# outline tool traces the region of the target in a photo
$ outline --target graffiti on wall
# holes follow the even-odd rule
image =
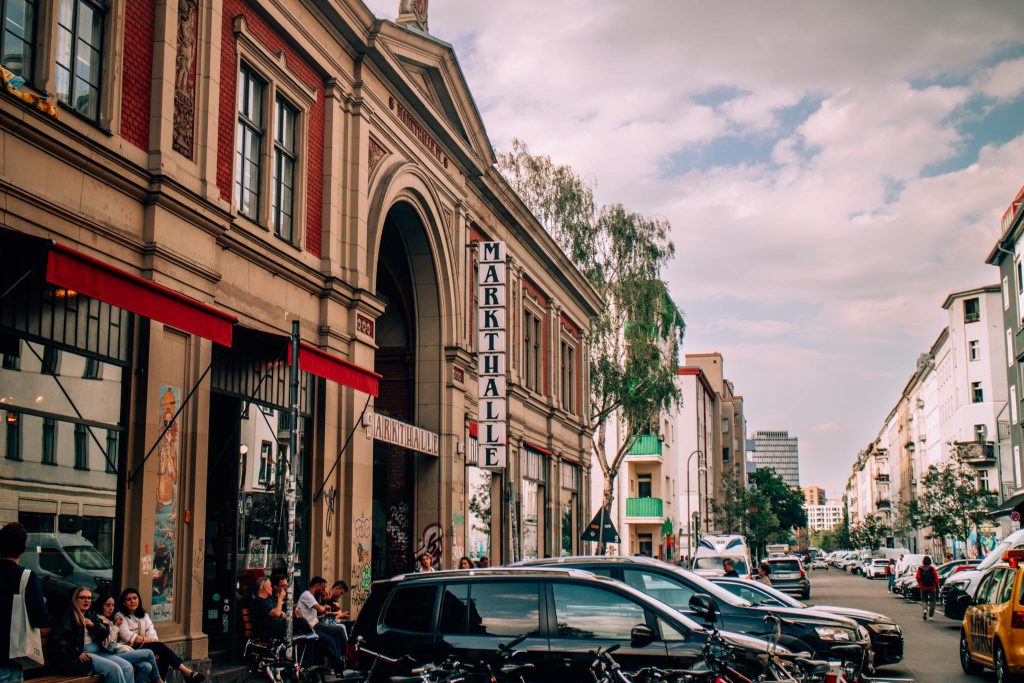
[[[441,560],[444,548],[444,534],[441,525],[435,522],[428,525],[424,528],[419,540],[419,545],[414,554],[418,566],[421,557],[425,554],[430,554],[433,558],[435,568]]]
[[[386,530],[388,538],[388,552],[393,553],[394,557],[401,558],[408,557],[409,547],[409,540],[407,530],[409,522],[409,505],[405,502],[400,502],[394,505],[390,506]]]
[[[354,558],[351,569],[350,594],[351,612],[354,619],[368,598],[372,581],[371,556],[369,545],[358,541],[355,545]]]
[[[179,423],[174,419],[180,400],[181,392],[180,388],[161,385],[159,395],[160,418],[158,424],[164,432],[158,448],[158,471],[156,483],[156,503],[153,546],[151,614],[153,621],[170,620],[173,615],[174,587],[174,562],[176,546],[177,510],[177,487],[179,470],[180,450]]]

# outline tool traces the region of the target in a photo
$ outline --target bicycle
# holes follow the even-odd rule
[[[355,670],[345,670],[341,676],[335,679],[334,683],[368,683],[373,680],[377,666],[382,662],[390,665],[413,664],[414,660],[407,655],[399,658],[391,658],[367,648],[365,644],[365,640],[362,636],[358,636],[353,645],[358,652],[368,655],[373,661],[365,675]]]
[[[247,660],[251,659],[250,669],[242,683],[248,683],[252,681],[269,681],[273,683],[324,683],[326,669],[318,665],[307,665],[303,663],[318,639],[315,633],[296,636],[292,639],[295,657],[288,657],[287,645],[283,640],[263,641],[249,639],[245,645],[244,656]]]
[[[510,660],[524,651],[515,648],[527,638],[529,634],[522,634],[510,642],[498,645],[498,650],[490,656],[471,663],[462,662],[450,657],[439,664],[428,664],[413,670],[410,676],[392,676],[389,683],[461,683],[465,681],[484,683],[525,683],[524,675],[535,667],[532,663],[514,664]]]

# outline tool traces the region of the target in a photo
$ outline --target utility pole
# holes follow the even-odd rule
[[[292,614],[294,602],[295,537],[296,515],[296,472],[298,461],[297,455],[299,439],[299,397],[300,371],[299,366],[300,334],[300,323],[295,319],[292,323],[291,338],[291,358],[289,382],[290,427],[289,432],[289,460],[286,471],[285,494],[287,513],[287,539],[286,543],[288,584],[285,603],[286,631],[286,651],[289,658],[293,657],[293,649],[292,645],[294,632]]]

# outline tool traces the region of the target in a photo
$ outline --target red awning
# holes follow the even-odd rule
[[[375,397],[378,395],[378,382],[381,376],[374,372],[332,355],[305,342],[301,342],[299,352],[299,366],[302,370]]]
[[[236,317],[195,300],[154,282],[147,280],[58,243],[54,243],[48,251],[46,278],[49,283],[113,305],[207,339],[227,347],[232,344],[232,327],[237,321]]]
[[[524,440],[523,445],[527,448],[533,450],[542,454],[550,456],[552,455],[552,451],[548,449],[541,447],[529,442],[525,441]]]
[[[478,438],[478,423],[474,421],[470,421],[468,425],[469,436],[472,438]]]

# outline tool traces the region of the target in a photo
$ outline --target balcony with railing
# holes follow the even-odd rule
[[[626,521],[633,523],[642,523],[647,522],[661,524],[664,518],[663,511],[663,500],[659,498],[647,497],[641,498],[628,498],[626,501]]]
[[[887,510],[891,508],[891,503],[890,499],[886,498],[877,498],[875,501],[875,510]]]
[[[659,436],[651,434],[646,434],[639,437],[627,453],[627,460],[634,462],[662,462],[663,452],[663,441]]]
[[[981,467],[994,465],[996,461],[995,446],[995,442],[985,441],[972,441],[970,442],[954,442],[953,449],[959,456],[962,462]]]

